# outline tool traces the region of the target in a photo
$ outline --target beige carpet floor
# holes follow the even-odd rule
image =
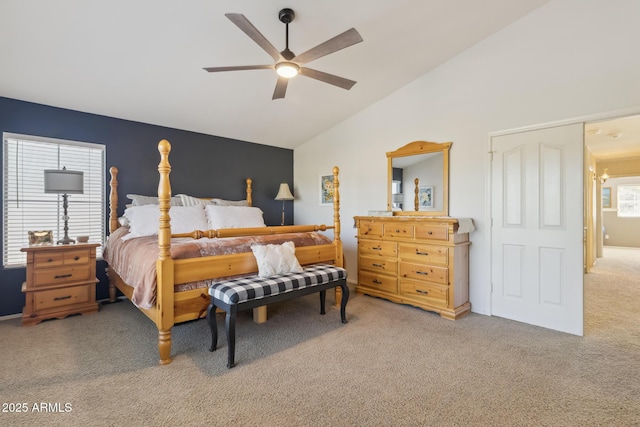
[[[198,320],[174,327],[174,361],[169,365],[157,366],[155,326],[127,301],[103,306],[97,314],[44,322],[32,327],[21,327],[19,318],[0,322],[0,426],[364,426],[640,426],[640,262],[640,250],[606,249],[605,256],[585,279],[585,337],[578,337],[499,318],[472,314],[453,323],[426,311],[354,294],[347,308],[349,324],[340,324],[338,308],[331,306],[325,316],[319,316],[317,295],[271,306],[269,322],[257,326],[246,313],[238,318],[236,368],[226,369],[226,341],[222,333],[219,351],[210,354],[207,322]]]

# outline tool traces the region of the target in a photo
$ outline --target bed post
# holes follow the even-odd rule
[[[117,218],[118,198],[117,190],[118,184],[117,178],[118,172],[118,167],[112,166],[109,170],[111,177],[110,183],[109,208],[110,209],[109,216],[109,232],[110,234],[119,228],[119,223]]]
[[[120,226],[117,218],[118,196],[117,191],[118,183],[117,179],[118,171],[118,167],[112,166],[109,170],[111,177],[109,184],[110,185],[109,204],[109,234],[113,233]],[[109,286],[108,290],[109,294],[109,302],[115,302],[117,291],[114,282],[109,278]],[[107,273],[108,275],[108,268]]]
[[[246,181],[246,200],[248,204],[248,206],[252,207],[252,180],[251,178],[247,178]]]
[[[333,204],[334,214],[333,218],[334,226],[334,243],[336,247],[336,255],[335,266],[344,267],[343,248],[342,242],[340,236],[340,216],[339,212],[340,204],[339,181],[339,168],[334,165],[333,172]],[[340,306],[342,295],[340,287],[335,287],[335,304]]]
[[[158,168],[159,176],[158,194],[160,214],[158,236],[159,256],[157,262],[157,292],[156,301],[158,337],[158,345],[160,357],[160,364],[167,364],[171,362],[171,329],[174,324],[174,267],[173,260],[170,255],[171,233],[169,211],[170,207],[171,187],[169,177],[171,167],[168,159],[171,146],[167,140],[163,140],[157,145],[161,158]]]

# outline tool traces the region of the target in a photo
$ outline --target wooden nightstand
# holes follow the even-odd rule
[[[21,287],[26,296],[26,302],[23,312],[22,325],[32,325],[51,318],[63,318],[69,315],[95,312],[99,309],[96,300],[96,249],[100,244],[87,243],[51,246],[36,246],[23,248],[20,250],[27,253],[26,281]]]

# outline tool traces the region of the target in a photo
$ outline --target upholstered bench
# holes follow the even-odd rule
[[[317,292],[320,292],[320,314],[325,314],[325,300],[326,290],[340,285],[342,292],[342,296],[340,310],[342,323],[347,323],[346,314],[346,307],[349,296],[349,291],[346,282],[347,273],[345,269],[331,265],[321,265],[306,266],[301,273],[291,273],[264,278],[257,275],[253,276],[231,279],[215,283],[209,287],[211,302],[207,311],[207,315],[212,335],[212,343],[209,351],[215,351],[217,347],[218,332],[215,314],[217,307],[226,312],[225,328],[228,345],[228,368],[235,366],[235,328],[237,312],[251,309],[259,306],[295,298]]]

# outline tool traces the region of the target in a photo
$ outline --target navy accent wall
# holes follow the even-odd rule
[[[245,198],[245,180],[249,177],[253,179],[253,204],[263,210],[266,225],[280,225],[282,203],[274,200],[281,182],[286,182],[293,186],[293,150],[285,149],[226,138],[119,119],[0,97],[0,132],[6,132],[102,144],[106,145],[106,183],[110,178],[108,167],[117,166],[119,170],[118,180],[119,216],[123,211],[127,194],[157,195],[159,154],[156,147],[160,140],[166,139],[173,145],[169,158],[172,168],[170,176],[173,194],[183,193],[200,197],[217,197],[236,200]],[[20,313],[24,305],[24,296],[21,291],[21,285],[27,275],[24,268],[5,269],[0,267],[0,316]],[[99,260],[97,298],[103,299],[108,297],[108,282],[104,271],[106,264]],[[293,203],[285,203],[286,219],[293,219]],[[104,202],[108,214],[108,185]],[[2,225],[2,202],[0,198],[0,221]],[[0,175],[0,188],[4,184]],[[109,225],[105,224],[105,234]]]

